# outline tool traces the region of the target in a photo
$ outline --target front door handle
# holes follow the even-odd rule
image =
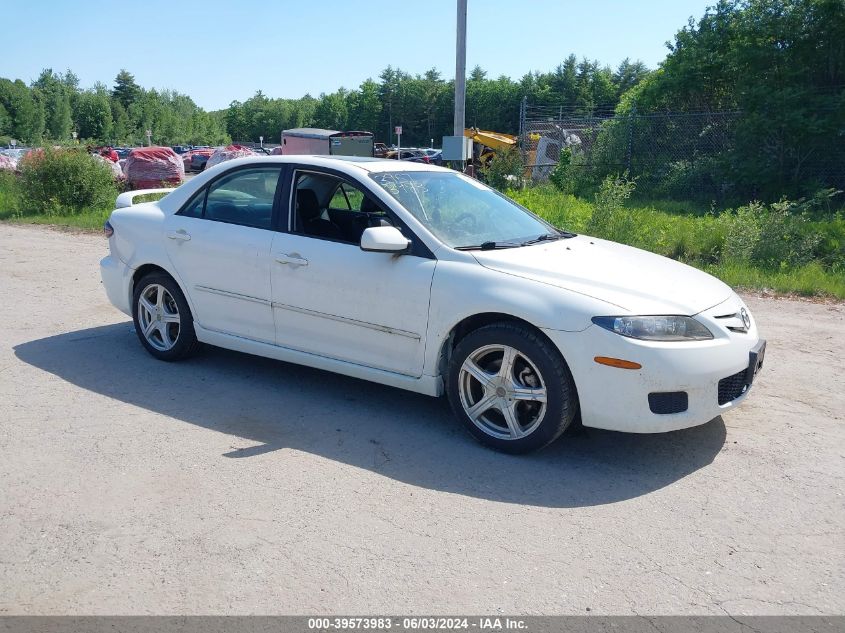
[[[308,260],[303,258],[297,253],[285,254],[287,253],[280,253],[275,256],[276,261],[281,264],[288,264],[295,267],[298,266],[308,266]]]
[[[167,233],[167,237],[172,240],[189,241],[191,237],[183,228],[174,232]]]

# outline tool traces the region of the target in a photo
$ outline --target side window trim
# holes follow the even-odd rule
[[[188,200],[175,214],[175,215],[197,219],[205,219],[205,209],[207,194],[209,187],[208,185],[204,185],[201,189],[194,193]],[[188,215],[184,212],[188,210],[199,197],[203,198],[199,216],[192,215]]]
[[[285,200],[287,200],[291,186],[290,176],[293,171],[290,164],[285,163],[281,165],[281,170],[280,179],[277,185],[276,194],[274,200],[272,224],[272,231],[288,233],[290,213],[291,215],[289,200],[286,206]]]
[[[352,206],[351,204],[344,185],[347,184],[343,181],[341,181],[339,185],[339,188],[343,195],[344,199],[346,202],[348,210],[352,210]]]

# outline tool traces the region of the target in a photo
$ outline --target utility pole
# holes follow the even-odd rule
[[[456,56],[455,96],[454,117],[454,136],[463,136],[465,127],[466,68],[466,31],[467,9],[467,0],[457,0]]]

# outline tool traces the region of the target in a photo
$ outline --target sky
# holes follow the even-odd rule
[[[415,75],[435,66],[447,80],[455,75],[456,0],[309,0],[0,0],[0,23],[15,42],[0,59],[0,77],[33,81],[44,68],[75,71],[84,89],[99,81],[111,86],[119,69],[126,68],[144,88],[176,89],[209,111],[225,108],[232,100],[246,100],[258,90],[270,97],[294,98],[334,91],[339,87],[354,88],[370,76],[375,79],[388,64]],[[492,77],[504,75],[517,79],[530,71],[551,71],[571,53],[614,66],[627,57],[655,68],[667,54],[666,44],[691,16],[698,19],[715,0],[468,0],[467,70],[479,65]]]

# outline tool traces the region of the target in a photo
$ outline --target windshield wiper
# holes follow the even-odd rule
[[[472,245],[455,247],[455,250],[489,250],[509,248],[513,248],[522,245],[518,243],[506,242],[485,241],[479,245]]]
[[[520,245],[524,246],[538,243],[546,241],[555,241],[561,239],[575,237],[576,234],[562,231],[563,232],[555,233],[544,234],[532,239],[522,242]]]

